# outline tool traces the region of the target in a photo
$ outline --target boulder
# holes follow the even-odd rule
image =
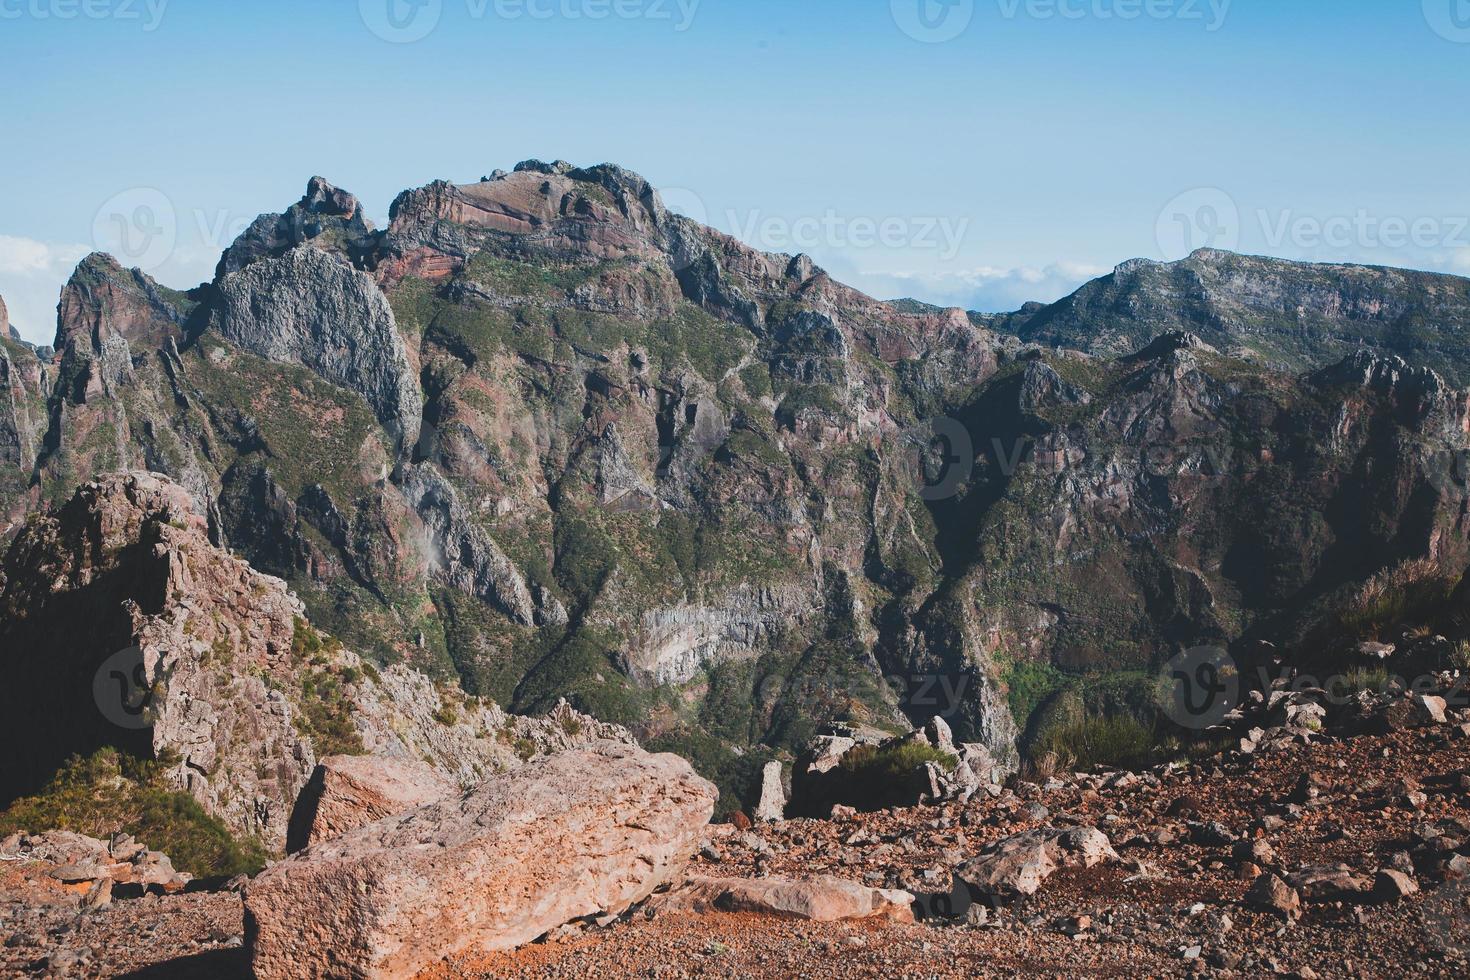
[[[772,761],[765,766],[760,798],[754,815],[757,821],[776,822],[784,819],[786,799],[782,779],[782,764],[778,761]]]
[[[1299,913],[1301,901],[1298,893],[1277,875],[1268,873],[1259,876],[1244,897],[1245,903],[1254,907],[1279,914],[1288,918],[1294,918]]]
[[[880,918],[900,922],[912,922],[915,896],[905,891],[873,888],[831,876],[822,876],[799,880],[783,878],[727,879],[696,876],[689,879],[678,888],[651,901],[648,906],[659,912],[702,911],[709,909],[731,912],[747,912],[823,922]]]
[[[1303,900],[1310,902],[1335,901],[1359,897],[1372,890],[1372,881],[1354,872],[1345,864],[1322,864],[1305,866],[1287,876],[1287,884],[1300,895]]]
[[[600,743],[587,750],[568,752],[532,763],[467,794],[387,818],[301,852],[269,868],[246,891],[246,933],[257,978],[341,977],[407,978],[444,957],[467,949],[502,950],[522,945],[575,918],[620,913],[676,879],[700,842],[718,793],[682,759],[615,743]]]
[[[1447,723],[1446,713],[1447,703],[1443,698],[1427,695],[1411,695],[1391,702],[1383,711],[1383,719],[1390,730],[1397,731]]]
[[[1040,828],[1017,834],[994,843],[981,856],[962,864],[954,874],[968,885],[972,893],[981,896],[1014,897],[1034,894],[1045,879],[1062,867],[1090,868],[1102,863],[1120,860],[1106,835],[1092,827],[1068,829]]]
[[[296,801],[288,826],[287,851],[292,853],[322,841],[335,838],[381,819],[445,799],[457,793],[460,789],[429,765],[415,759],[362,756],[332,756],[323,759]]]

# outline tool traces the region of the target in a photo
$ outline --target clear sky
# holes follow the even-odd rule
[[[1173,258],[1204,243],[1294,258],[1369,262],[1470,273],[1470,0],[248,0],[0,0],[0,61],[8,78],[0,110],[0,288],[28,339],[50,340],[57,291],[80,254],[103,246],[180,288],[208,278],[219,251],[256,213],[286,208],[316,173],[358,194],[381,224],[397,191],[441,177],[467,182],[528,157],[623,164],[669,190],[670,204],[765,248],[808,252],[835,274],[884,297],[907,295],[980,309],[1012,309],[1027,299],[1051,300],[1128,257]]]

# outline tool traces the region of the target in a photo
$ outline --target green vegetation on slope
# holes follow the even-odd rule
[[[67,830],[102,839],[126,832],[149,848],[167,854],[177,869],[201,877],[253,874],[264,868],[267,856],[263,845],[255,838],[235,839],[221,822],[207,814],[190,795],[164,787],[162,775],[168,763],[139,760],[105,747],[87,759],[73,757],[38,794],[17,800],[0,815],[0,837],[19,831],[38,833],[54,829]]]

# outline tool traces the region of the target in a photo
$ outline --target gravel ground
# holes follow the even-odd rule
[[[879,887],[903,887],[929,902],[954,886],[949,869],[980,852],[987,843],[1033,827],[1087,825],[1104,829],[1124,862],[1059,871],[1032,897],[986,910],[986,923],[932,919],[911,925],[871,922],[823,924],[721,912],[646,915],[641,909],[606,927],[576,926],[513,953],[460,955],[425,973],[422,980],[515,977],[722,977],[1259,976],[1464,976],[1470,933],[1470,878],[1455,878],[1450,861],[1470,849],[1470,742],[1455,725],[1300,745],[1275,754],[1222,759],[1189,768],[1118,777],[1070,777],[960,804],[886,811],[838,820],[792,820],[743,832],[715,826],[693,873],[735,877],[831,874]],[[0,976],[247,977],[240,898],[231,893],[152,896],[83,912],[78,894],[47,878],[43,866],[0,867]],[[1337,862],[1370,878],[1379,867],[1410,868],[1421,892],[1393,902],[1366,895],[1306,902],[1296,922],[1242,903],[1254,873],[1292,874],[1304,866]]]

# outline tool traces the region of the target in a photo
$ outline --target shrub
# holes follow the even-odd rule
[[[1376,574],[1345,602],[1337,617],[1341,631],[1354,638],[1377,634],[1395,624],[1431,616],[1450,596],[1458,582],[1458,577],[1448,572],[1434,559],[1425,558],[1407,561]]]
[[[955,756],[923,742],[895,743],[887,746],[859,745],[844,754],[839,764],[844,772],[856,778],[868,780],[891,780],[906,777],[927,763],[934,762],[947,770],[953,769],[959,761]]]
[[[38,833],[57,828],[106,839],[117,833],[128,833],[150,848],[168,854],[177,869],[201,877],[227,877],[243,873],[254,874],[263,868],[268,854],[256,838],[236,839],[221,822],[207,814],[193,797],[165,786],[162,763],[137,759],[107,747],[86,758],[73,757],[37,795],[17,800],[0,815],[0,837],[19,831]]]
[[[1135,769],[1149,765],[1158,754],[1154,730],[1135,718],[1125,715],[1103,716],[1089,714],[1079,719],[1063,723],[1047,729],[1039,735],[1031,751],[1033,761],[1054,755],[1056,769],[1085,769],[1099,765],[1116,768]]]

